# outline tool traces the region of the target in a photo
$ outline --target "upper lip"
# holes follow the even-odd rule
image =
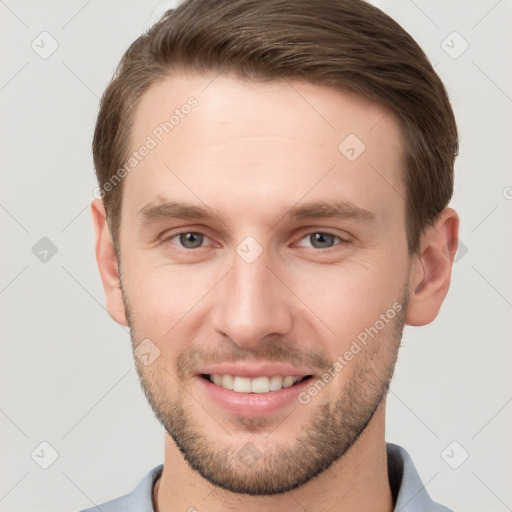
[[[255,378],[265,376],[271,377],[274,376],[283,376],[304,377],[312,374],[312,372],[294,367],[286,364],[267,363],[257,364],[231,363],[212,365],[200,369],[197,373],[198,375],[205,374],[210,375],[214,374],[240,376],[250,378]]]

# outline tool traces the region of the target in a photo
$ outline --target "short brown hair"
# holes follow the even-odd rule
[[[355,92],[388,108],[396,115],[401,124],[405,157],[406,226],[409,254],[418,253],[421,234],[448,204],[453,192],[453,168],[458,149],[458,138],[455,118],[444,86],[422,50],[408,33],[386,14],[362,0],[187,0],[174,9],[167,11],[159,21],[131,45],[124,55],[102,98],[92,146],[97,177],[101,190],[125,162],[130,150],[130,136],[135,110],[143,93],[153,84],[180,69],[203,73],[228,72],[243,79],[266,81],[284,79],[296,79],[345,91]],[[122,182],[102,194],[114,243],[117,248],[122,194]]]

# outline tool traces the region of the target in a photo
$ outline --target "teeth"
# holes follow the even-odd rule
[[[229,375],[223,375],[220,380],[222,381],[220,383],[214,382],[218,384],[227,389],[232,390],[233,388],[234,381],[233,376]]]
[[[211,382],[224,388],[227,389],[242,393],[266,393],[270,391],[277,391],[283,388],[291,387],[295,383],[303,379],[303,377],[284,376],[286,377],[277,376],[267,377],[268,376],[258,377],[253,379],[239,376],[234,376],[227,374],[223,375],[217,374],[213,374],[209,376]]]
[[[285,376],[283,380],[283,387],[291,387],[294,383],[295,382],[294,378],[290,376]]]
[[[282,388],[283,378],[280,376],[272,376],[270,380],[269,387],[270,391],[274,391],[279,390]]]
[[[235,376],[233,382],[233,391],[244,393],[250,393],[251,391],[251,379],[237,376]]]
[[[251,384],[251,391],[254,393],[265,393],[269,391],[270,382],[268,377],[260,377],[252,379]]]

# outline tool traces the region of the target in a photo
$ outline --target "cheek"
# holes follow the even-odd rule
[[[282,298],[291,311],[300,311],[297,323],[321,331],[327,326],[326,335],[340,349],[362,330],[371,325],[396,301],[401,299],[406,266],[396,260],[397,253],[375,250],[361,250],[336,263],[322,264],[297,258],[292,265],[280,264],[272,265],[275,272],[289,288],[283,290]],[[156,264],[134,256],[127,263],[125,289],[132,311],[132,318],[140,335],[158,340],[178,338],[185,339],[186,332],[208,327],[208,315],[223,298],[219,293],[230,293],[227,288],[220,286],[210,295],[228,268],[220,260],[187,265]],[[214,294],[215,304],[210,303]]]
[[[389,329],[401,308],[407,276],[407,259],[401,264],[391,256],[381,253],[356,261],[346,261],[336,266],[317,266],[314,272],[296,271],[293,290],[306,304],[311,318],[316,317],[315,324],[321,330],[325,324],[330,329],[325,336],[325,348],[332,360],[349,350],[354,340],[369,341],[375,333],[379,337],[390,335]]]
[[[217,279],[213,271],[201,266],[194,266],[187,269],[178,266],[162,265],[155,267],[144,266],[143,262],[138,265],[133,262],[137,271],[130,272],[125,287],[132,311],[133,320],[139,331],[149,333],[157,339],[171,336],[172,331],[177,331],[187,324],[187,318],[199,304],[209,289],[213,287]]]

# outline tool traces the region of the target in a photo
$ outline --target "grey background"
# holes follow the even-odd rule
[[[89,207],[95,183],[90,147],[98,101],[126,47],[173,2],[76,0],[70,1],[0,0],[1,185],[0,190],[1,254],[0,296],[1,348],[0,443],[0,511],[68,511],[89,507],[130,491],[149,469],[163,461],[163,433],[140,389],[131,354],[128,331],[111,320],[104,307],[104,295],[94,257],[94,239]],[[512,208],[511,137],[512,89],[511,42],[512,1],[381,0],[373,2],[404,26],[422,46],[447,86],[458,121],[461,141],[452,206],[461,214],[461,248],[454,266],[451,290],[435,323],[421,328],[407,327],[388,404],[387,439],[408,449],[432,497],[458,511],[512,511],[512,463],[511,310],[512,306],[510,213]],[[52,38],[59,44],[55,52],[43,59],[39,53],[51,50]],[[41,467],[51,462],[54,449],[58,457],[46,470]]]

